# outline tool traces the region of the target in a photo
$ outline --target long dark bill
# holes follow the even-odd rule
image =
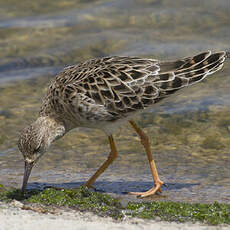
[[[25,162],[24,176],[23,179],[22,190],[23,194],[25,192],[28,181],[30,175],[34,164],[33,162],[31,163]]]

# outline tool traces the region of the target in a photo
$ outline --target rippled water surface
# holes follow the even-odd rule
[[[13,186],[20,186],[24,167],[23,160],[17,148],[17,142],[19,131],[36,118],[41,102],[41,97],[45,94],[48,82],[62,67],[94,57],[113,55],[125,55],[167,59],[171,59],[191,55],[204,50],[225,50],[230,48],[230,0],[218,0],[191,1],[183,0],[137,0],[83,1],[79,0],[35,1],[0,1],[0,183]],[[148,199],[200,202],[208,202],[217,201],[230,203],[230,62],[228,61],[223,69],[198,85],[185,90],[153,110],[137,117],[137,122],[149,134],[154,155],[161,179],[168,184],[162,194]],[[30,178],[29,188],[41,188],[48,185],[66,186],[71,187],[78,186],[90,177],[106,158],[109,151],[107,138],[101,131],[78,128],[53,144],[50,151],[46,153],[35,168]],[[96,188],[129,199],[128,191],[144,191],[152,186],[152,180],[146,156],[133,130],[127,124],[116,133],[115,138],[119,153],[118,160],[96,181]]]

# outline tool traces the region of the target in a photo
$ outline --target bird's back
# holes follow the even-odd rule
[[[81,122],[90,121],[94,122],[99,121],[113,121],[130,115],[131,114],[149,107],[180,89],[184,87],[200,81],[210,74],[222,68],[226,56],[226,52],[222,52],[212,53],[208,51],[199,54],[195,56],[174,61],[162,62],[157,60],[132,57],[109,57],[89,60],[78,65],[65,68],[51,83],[43,103],[40,114],[41,116],[48,115],[56,116],[61,119],[74,120]]]

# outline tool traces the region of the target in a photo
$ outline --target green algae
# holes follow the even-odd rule
[[[0,201],[9,202],[13,200],[17,200],[22,202],[28,206],[30,204],[35,203],[47,206],[63,207],[67,207],[84,212],[89,211],[101,216],[109,216],[121,220],[126,216],[131,217],[136,217],[146,219],[159,219],[163,221],[189,222],[200,222],[212,225],[225,224],[230,224],[230,204],[222,204],[215,202],[211,204],[189,203],[184,203],[167,201],[141,202],[130,202],[124,207],[119,199],[114,198],[107,194],[89,191],[86,187],[83,186],[77,189],[59,189],[49,188],[42,191],[36,190],[27,191],[24,195],[19,189],[6,189],[2,186],[0,186]]]
[[[4,201],[9,202],[14,199],[20,201],[24,202],[26,204],[32,203],[36,203],[49,206],[53,205],[57,207],[70,207],[77,210],[84,211],[91,211],[101,216],[110,216],[116,219],[122,219],[122,213],[121,211],[122,207],[118,200],[106,194],[95,192],[90,191],[85,187],[83,186],[78,189],[59,189],[49,188],[42,191],[37,190],[33,190],[29,191],[24,194],[20,190],[16,189],[4,190],[0,191],[0,201]]]
[[[211,204],[202,204],[198,203],[194,204],[187,203],[173,202],[153,202],[149,203],[139,203],[141,204],[133,203],[129,203],[127,208],[133,211],[131,216],[148,219],[153,219],[157,216],[161,218],[161,220],[168,221],[186,222],[187,221],[198,221],[214,225],[221,224],[221,223],[230,224],[230,205],[226,205],[215,202]]]

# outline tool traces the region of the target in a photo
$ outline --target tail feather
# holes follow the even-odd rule
[[[225,51],[213,53],[213,54],[209,51],[208,51],[199,54],[193,57],[185,58],[177,61],[174,63],[183,63],[175,70],[171,71],[167,69],[168,72],[164,72],[159,74],[159,80],[153,84],[158,87],[162,95],[163,96],[174,92],[184,87],[198,82],[204,79],[208,75],[212,74],[217,71],[221,69],[226,58],[228,54]],[[165,63],[162,63],[163,67]],[[167,66],[169,66],[168,61]],[[170,65],[173,66],[173,63]]]
[[[199,66],[195,66],[197,67],[189,71],[185,72],[184,72],[177,74],[177,71],[176,74],[175,72],[176,76],[180,77],[193,78],[197,75],[204,74],[209,74],[215,70],[213,69],[215,69],[220,66],[219,65],[223,63],[224,59],[222,59],[224,58],[220,59],[212,63],[208,63],[207,65],[203,63],[199,64]],[[206,60],[205,62],[207,62]]]
[[[188,59],[186,63],[179,68],[178,71],[184,71],[192,68],[196,66],[201,63],[209,57],[210,57],[211,53],[211,51],[206,51],[208,52],[204,52],[197,55],[196,56],[187,58]]]
[[[222,53],[216,53],[211,55],[207,57],[201,61],[197,62],[199,63],[195,63],[189,68],[184,68],[177,71],[175,71],[175,74],[179,76],[179,75],[184,74],[191,74],[195,71],[202,69],[203,69],[207,70],[204,72],[207,72],[213,68],[215,64],[222,63],[225,59],[225,54],[221,52]]]

